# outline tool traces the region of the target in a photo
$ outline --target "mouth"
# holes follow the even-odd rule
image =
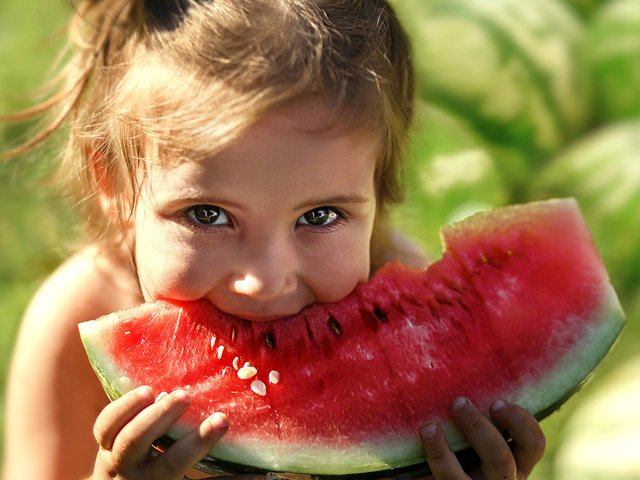
[[[263,322],[263,323],[281,319],[295,315],[305,307],[284,309],[269,309],[265,308],[261,309],[239,308],[233,308],[233,306],[226,306],[216,305],[216,307],[225,313],[241,319],[253,322]]]
[[[291,314],[283,315],[259,315],[244,314],[240,315],[233,315],[244,320],[254,322],[258,322],[258,323],[262,322],[264,323],[277,320],[291,316]]]

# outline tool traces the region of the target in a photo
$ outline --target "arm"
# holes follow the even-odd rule
[[[107,400],[87,361],[77,333],[77,322],[91,318],[91,298],[85,298],[87,290],[71,287],[76,284],[72,277],[85,277],[77,260],[65,265],[47,280],[33,299],[25,315],[14,350],[7,388],[5,459],[3,478],[7,480],[16,478],[69,479],[80,478],[90,473],[97,450],[92,434],[91,426],[98,413],[106,404]]]

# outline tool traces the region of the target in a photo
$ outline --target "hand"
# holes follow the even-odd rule
[[[422,427],[420,434],[427,461],[432,472],[432,478],[436,480],[522,480],[527,478],[536,464],[542,457],[545,446],[545,437],[538,423],[533,416],[518,406],[500,401],[493,402],[490,413],[495,425],[486,417],[466,398],[460,397],[453,401],[450,408],[450,414],[455,424],[463,433],[478,456],[480,463],[479,467],[465,473],[457,458],[449,448],[443,432],[439,425],[432,423]],[[499,428],[507,432],[513,441],[507,442],[500,432]]]
[[[206,455],[210,448],[220,440],[230,427],[227,417],[221,413],[215,413],[205,420],[196,428],[177,441],[163,453],[155,456],[151,454],[151,445],[153,441],[165,434],[172,425],[179,419],[189,406],[190,400],[184,391],[175,391],[169,394],[161,394],[155,401],[151,388],[144,386],[136,389],[109,404],[98,416],[94,425],[94,435],[98,443],[99,448],[91,480],[182,480],[189,469]]]

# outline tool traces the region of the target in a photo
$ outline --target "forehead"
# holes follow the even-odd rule
[[[146,141],[158,147],[162,161],[170,160],[183,153],[189,158],[224,148],[249,127],[267,120],[280,128],[294,128],[311,131],[349,130],[378,133],[381,144],[386,131],[386,121],[380,95],[363,88],[352,94],[329,91],[316,91],[314,87],[286,89],[286,82],[277,88],[264,88],[241,92],[231,84],[215,78],[202,79],[168,61],[149,54],[148,58],[138,59],[129,70],[117,93],[116,111],[122,112],[123,123],[138,123]]]
[[[200,188],[203,196],[238,198],[237,203],[241,203],[241,196],[256,198],[264,194],[266,201],[282,197],[283,203],[290,197],[310,195],[314,196],[339,195],[345,191],[357,192],[367,196],[371,193],[377,157],[378,145],[373,135],[364,129],[342,128],[335,112],[319,103],[306,100],[272,110],[248,128],[236,139],[220,151],[216,151],[195,160],[184,160],[172,165],[157,165],[149,171],[156,194],[173,189],[194,192]]]
[[[319,97],[310,95],[297,98],[283,105],[273,108],[269,113],[258,120],[257,126],[266,125],[275,130],[283,131],[297,131],[301,133],[307,133],[333,135],[349,132],[351,134],[364,134],[366,129],[359,127],[358,123],[351,119],[338,107]]]
[[[252,114],[222,121],[217,117],[206,119],[201,116],[202,124],[176,122],[171,138],[161,137],[158,149],[152,156],[164,164],[170,164],[187,160],[204,160],[260,133],[279,135],[315,142],[325,142],[339,138],[356,142],[365,141],[371,148],[371,154],[377,161],[381,155],[384,139],[379,122],[360,112],[353,112],[342,105],[327,101],[323,97],[312,95],[305,95],[276,106],[253,118]],[[196,133],[183,135],[180,133],[185,129]],[[154,144],[152,137],[150,145]]]

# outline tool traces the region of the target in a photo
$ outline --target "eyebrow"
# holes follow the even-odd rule
[[[198,190],[191,187],[177,189],[165,197],[156,197],[157,201],[156,203],[165,207],[171,207],[176,204],[193,204],[215,204],[213,205],[223,204],[227,208],[234,208],[239,210],[243,210],[242,206],[233,202],[213,197],[200,192]]]
[[[307,200],[297,205],[296,204],[296,209],[302,209],[315,207],[319,206],[341,204],[359,204],[366,203],[370,201],[368,197],[357,194],[351,194],[349,195],[340,195]]]
[[[202,194],[198,190],[191,187],[187,187],[177,192],[177,199],[172,196],[165,198],[159,198],[157,203],[165,207],[177,204],[218,204],[222,205],[226,208],[233,208],[239,210],[244,210],[243,206],[227,199],[220,199]],[[294,207],[297,210],[309,209],[320,206],[324,206],[352,204],[364,204],[370,202],[370,198],[361,194],[353,193],[348,194],[313,198],[303,201]]]

